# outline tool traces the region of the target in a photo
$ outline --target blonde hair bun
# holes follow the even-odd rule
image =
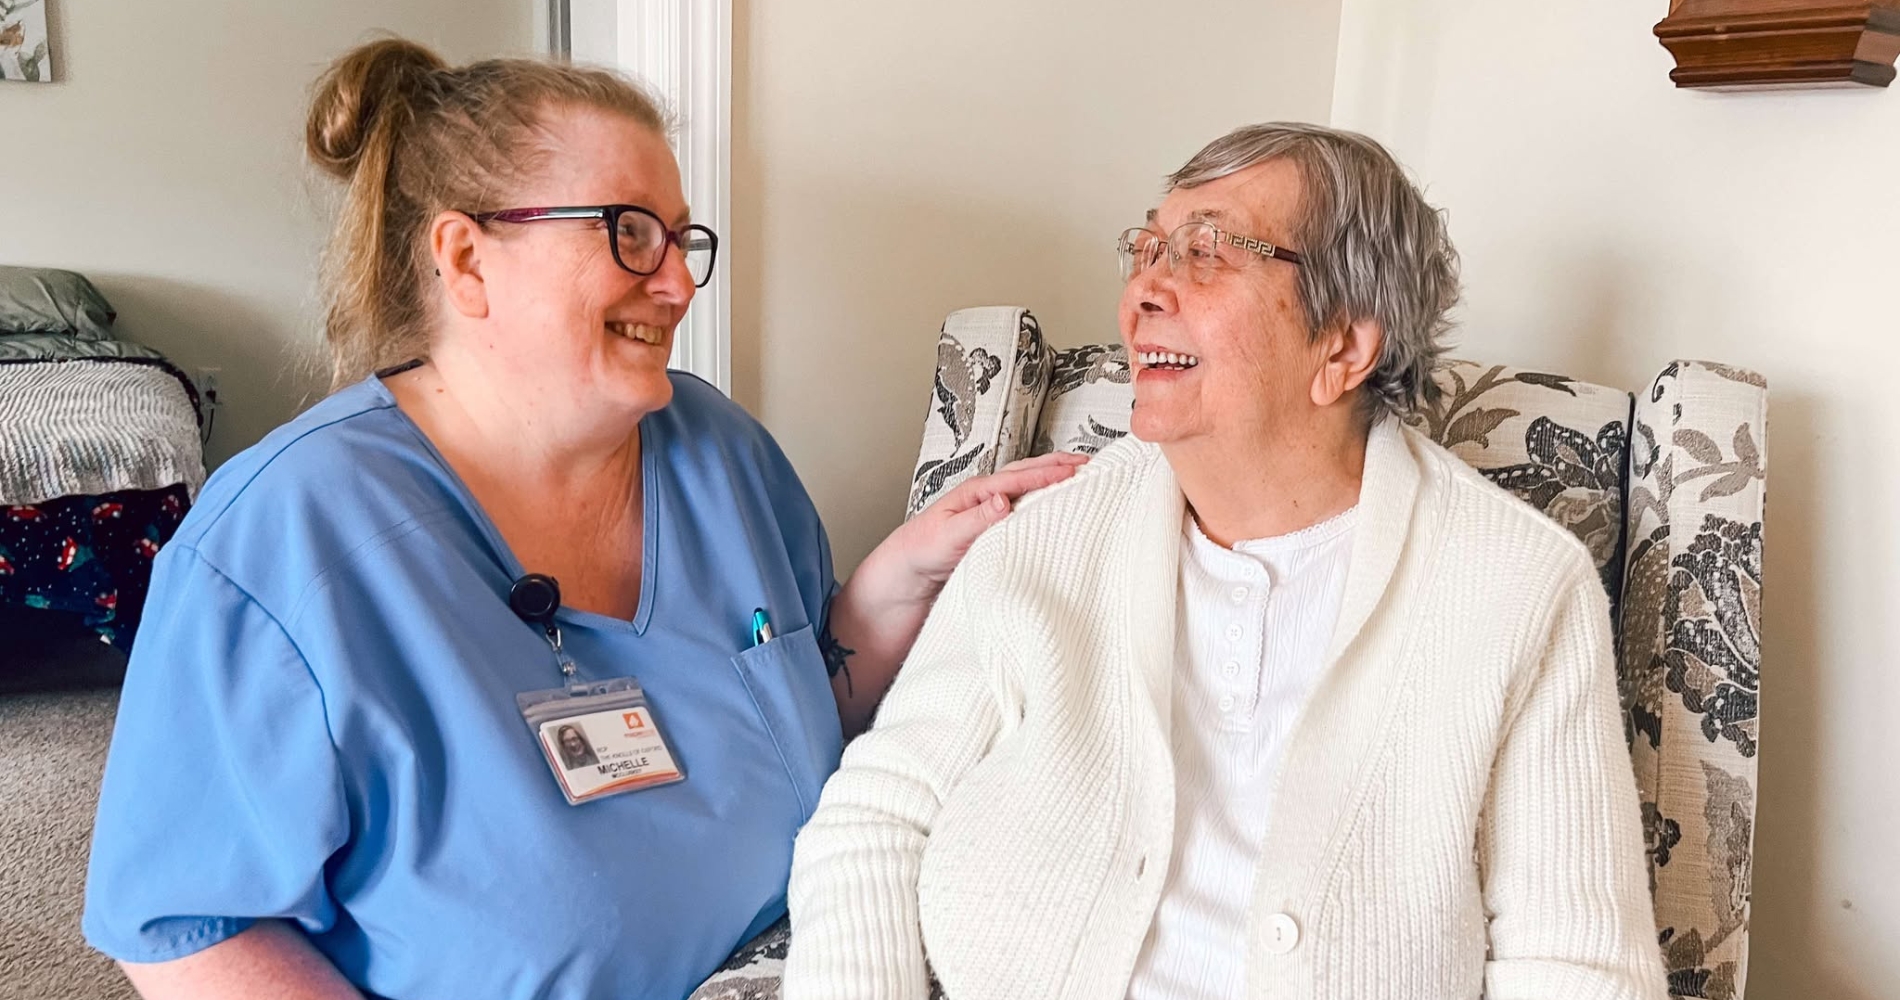
[[[350,180],[383,115],[413,116],[412,102],[429,87],[431,76],[449,67],[434,51],[406,39],[389,38],[362,45],[335,62],[316,83],[306,128],[306,149],[311,162],[338,180]]]

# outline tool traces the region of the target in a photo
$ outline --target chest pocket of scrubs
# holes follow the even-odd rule
[[[823,784],[839,764],[842,745],[841,726],[835,701],[813,627],[807,626],[745,651],[732,658],[784,762],[805,819],[812,815]]]

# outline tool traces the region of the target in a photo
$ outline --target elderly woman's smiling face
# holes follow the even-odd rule
[[[1199,265],[1191,253],[1171,268],[1167,255],[1131,276],[1120,303],[1120,329],[1136,374],[1132,431],[1141,440],[1164,444],[1185,442],[1221,431],[1251,432],[1298,422],[1311,406],[1311,389],[1324,349],[1313,341],[1299,298],[1297,266],[1224,244],[1211,244]],[[1290,160],[1271,160],[1207,184],[1172,191],[1152,215],[1148,228],[1156,238],[1169,239],[1186,223],[1204,221],[1228,233],[1288,246],[1298,220],[1302,190],[1300,172]]]
[[[642,277],[617,264],[603,220],[567,219],[518,224],[489,222],[478,237],[479,267],[487,320],[474,347],[521,380],[636,417],[661,408],[672,399],[666,369],[675,329],[695,294],[695,286],[678,246],[669,246],[657,271]],[[675,231],[690,221],[676,162],[664,138],[638,122],[604,111],[577,109],[551,112],[543,121],[545,147],[527,175],[508,195],[509,208],[626,205],[643,207]]]

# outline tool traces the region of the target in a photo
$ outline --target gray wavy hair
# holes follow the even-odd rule
[[[1270,160],[1285,158],[1299,167],[1304,200],[1290,241],[1303,256],[1297,283],[1312,337],[1341,322],[1376,320],[1384,334],[1381,357],[1362,388],[1361,405],[1372,424],[1436,401],[1440,393],[1430,374],[1446,348],[1450,312],[1460,297],[1459,264],[1441,211],[1432,207],[1390,154],[1376,141],[1357,133],[1301,123],[1244,125],[1206,146],[1168,178],[1168,190],[1198,187]]]

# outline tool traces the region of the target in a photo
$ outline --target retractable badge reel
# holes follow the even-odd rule
[[[509,608],[525,622],[543,630],[560,671],[563,686],[518,694],[516,700],[525,722],[533,732],[567,801],[573,806],[602,797],[680,782],[685,778],[659,728],[645,694],[635,677],[622,677],[599,681],[581,681],[576,663],[565,650],[556,616],[561,604],[558,581],[543,574],[528,574],[515,581],[509,592]]]

